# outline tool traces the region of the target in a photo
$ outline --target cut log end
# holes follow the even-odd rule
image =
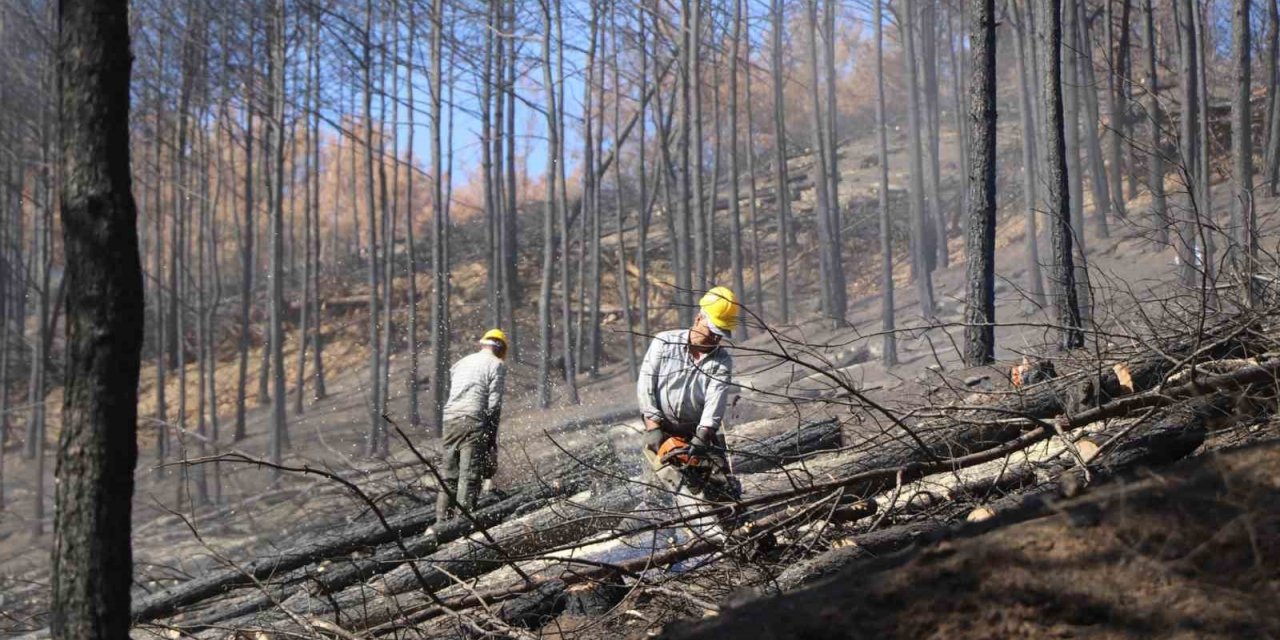
[[[966,521],[973,523],[982,522],[995,517],[996,511],[992,508],[987,506],[983,506],[973,509],[966,517]]]

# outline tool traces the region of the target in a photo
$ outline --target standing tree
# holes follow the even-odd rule
[[[1193,284],[1196,278],[1196,240],[1192,221],[1196,217],[1199,180],[1199,144],[1204,143],[1198,137],[1197,59],[1198,41],[1195,34],[1195,23],[1196,3],[1191,0],[1177,0],[1177,19],[1181,53],[1180,60],[1181,88],[1180,140],[1179,145],[1181,165],[1185,168],[1187,191],[1187,208],[1177,225],[1179,236],[1177,247],[1182,282],[1187,285]]]
[[[59,4],[58,88],[62,170],[60,197],[66,265],[67,360],[62,428],[56,471],[56,506],[52,580],[52,631],[55,638],[121,638],[129,636],[132,575],[131,506],[137,450],[136,435],[138,384],[145,309],[134,200],[131,192],[129,122],[131,57],[129,43],[128,3],[123,0],[62,0]]]
[[[373,0],[365,0],[365,19],[362,31],[361,67],[363,79],[362,105],[365,133],[364,147],[365,165],[365,189],[368,251],[369,323],[369,394],[370,428],[367,444],[367,454],[373,456],[379,452],[385,431],[380,415],[382,392],[381,386],[380,323],[379,287],[377,251],[377,204],[375,196],[374,159],[373,153],[374,137],[372,106],[373,85],[372,56]],[[439,100],[438,91],[432,99]]]
[[[1250,0],[1233,0],[1233,55],[1235,70],[1235,84],[1232,105],[1233,198],[1231,208],[1229,257],[1231,263],[1244,278],[1246,293],[1252,298],[1252,277],[1255,252],[1253,199],[1253,171],[1251,142],[1252,134],[1252,120],[1250,110],[1251,75],[1250,64]]]
[[[1144,0],[1144,38],[1146,46],[1146,117],[1150,132],[1148,164],[1148,187],[1151,193],[1150,225],[1156,230],[1156,240],[1163,245],[1167,245],[1169,241],[1168,229],[1170,224],[1164,187],[1164,167],[1163,144],[1161,137],[1162,110],[1160,106],[1157,57],[1156,24],[1153,8],[1153,0]]]
[[[548,134],[545,191],[545,208],[543,216],[543,258],[538,310],[539,314],[540,353],[539,360],[539,388],[540,406],[545,409],[551,405],[551,355],[552,349],[551,286],[555,263],[554,255],[555,251],[556,184],[559,149],[557,99],[553,77],[551,46],[552,17],[551,0],[539,0],[544,21],[541,48],[544,87],[547,102],[546,123]],[[567,270],[569,265],[565,262],[561,266]],[[566,355],[570,352],[566,343]]]
[[[1268,51],[1267,56],[1268,110],[1265,115],[1267,122],[1264,157],[1266,174],[1263,180],[1268,186],[1270,196],[1276,196],[1280,191],[1280,94],[1280,67],[1277,62],[1280,58],[1280,0],[1268,0],[1267,4],[1268,22]]]
[[[970,129],[974,141],[969,150],[969,201],[967,247],[967,299],[965,325],[965,361],[971,366],[989,363],[994,359],[994,277],[996,214],[996,41],[994,0],[980,0],[972,6],[970,27],[972,60],[970,91]]]
[[[880,242],[881,256],[882,324],[883,339],[882,361],[887,367],[897,363],[895,324],[893,268],[891,225],[888,207],[888,160],[885,117],[885,107],[882,0],[872,0],[875,42],[877,98],[876,107],[876,127],[878,147],[879,182],[878,193]]]
[[[1100,237],[1108,237],[1109,231],[1107,220],[1111,202],[1101,143],[1099,94],[1100,90],[1097,82],[1092,59],[1092,40],[1090,34],[1090,23],[1085,0],[1077,0],[1078,15],[1076,32],[1077,42],[1076,48],[1079,85],[1076,91],[1084,108],[1083,129],[1083,138],[1091,176],[1090,185],[1093,198],[1095,227]]]
[[[931,1],[919,4],[918,14],[911,17],[913,21],[918,17],[915,33],[915,43],[920,69],[920,90],[923,100],[924,150],[927,155],[924,177],[925,183],[925,200],[928,207],[925,233],[930,269],[949,266],[946,219],[940,199],[940,114],[939,107],[936,13],[936,3]]]
[[[826,142],[823,130],[824,122],[820,97],[820,87],[818,31],[818,0],[806,0],[808,55],[810,77],[809,88],[810,103],[812,107],[812,159],[813,167],[812,180],[814,185],[815,199],[814,216],[817,222],[819,265],[820,308],[824,316],[835,320],[834,297],[834,268],[828,248],[835,231],[831,226],[830,204],[828,200],[830,192],[826,183],[828,175],[826,168],[827,155],[825,148]]]
[[[1039,308],[1046,303],[1039,254],[1037,214],[1036,128],[1033,107],[1035,100],[1027,49],[1031,47],[1028,36],[1031,18],[1029,13],[1022,13],[1018,0],[1010,0],[1009,4],[1014,20],[1014,29],[1016,41],[1016,68],[1018,75],[1022,142],[1023,178],[1023,193],[1025,208],[1025,233],[1027,261],[1027,278],[1026,289],[1032,304]]]
[[[284,298],[283,287],[284,233],[285,121],[285,17],[284,0],[272,0],[271,17],[269,66],[271,106],[272,162],[270,169],[271,178],[270,247],[270,349],[272,382],[270,451],[272,462],[278,465],[281,461],[283,449],[289,448],[285,413],[286,403],[285,368],[283,356],[284,330]],[[280,472],[276,469],[275,474],[278,479]]]
[[[1122,180],[1124,136],[1127,117],[1127,104],[1124,87],[1128,80],[1125,73],[1124,59],[1127,55],[1129,0],[1121,0],[1124,24],[1121,30],[1119,49],[1117,51],[1115,20],[1113,14],[1113,0],[1105,0],[1104,9],[1107,66],[1106,70],[1109,125],[1106,133],[1108,162],[1107,179],[1112,200],[1111,206],[1119,219],[1126,216]]]
[[[443,0],[433,0],[431,7],[430,30],[430,61],[429,86],[431,137],[433,226],[432,253],[433,281],[431,315],[432,372],[431,376],[432,401],[432,421],[437,436],[443,436],[443,410],[448,391],[448,364],[444,353],[447,340],[446,295],[448,286],[446,241],[447,235],[442,149],[443,94],[442,90],[443,60]]]
[[[1046,174],[1045,210],[1051,218],[1053,261],[1049,277],[1059,330],[1059,346],[1064,349],[1080,348],[1085,344],[1076,291],[1070,199],[1071,195],[1068,185],[1068,167],[1064,134],[1064,111],[1062,85],[1063,67],[1061,55],[1063,33],[1061,0],[1049,0],[1038,13],[1037,36],[1040,40],[1042,58],[1046,66],[1041,87],[1042,101],[1045,107],[1044,120],[1044,166]]]
[[[739,86],[738,82],[741,66],[741,49],[744,0],[732,0],[733,8],[729,82],[729,145],[730,167],[729,171],[730,243],[730,258],[731,272],[734,290],[740,298],[746,294],[743,264],[740,195],[741,168],[739,162]],[[746,152],[751,153],[751,146],[748,142]]]
[[[790,321],[790,295],[788,277],[789,267],[788,248],[790,217],[790,201],[786,146],[786,130],[783,91],[784,76],[782,62],[783,31],[785,27],[783,0],[771,0],[772,34],[771,63],[774,111],[775,183],[775,204],[777,211],[777,224],[778,252],[780,321],[785,324]]]
[[[1060,24],[1062,40],[1057,51],[1061,58],[1061,76],[1060,80],[1064,114],[1064,137],[1068,191],[1069,218],[1073,235],[1072,243],[1075,253],[1074,263],[1076,268],[1074,279],[1081,315],[1086,319],[1090,317],[1089,292],[1085,259],[1085,239],[1083,205],[1083,170],[1081,164],[1080,107],[1081,99],[1080,65],[1077,4],[1084,0],[1063,0]],[[1051,173],[1047,179],[1054,179]]]
[[[241,228],[241,271],[239,349],[235,424],[233,440],[238,442],[246,437],[246,402],[249,349],[251,345],[250,327],[253,285],[254,251],[254,173],[253,168],[254,134],[254,81],[252,65],[246,65],[244,82],[246,94],[245,123],[244,199],[243,222]],[[254,34],[251,19],[248,37],[248,57],[253,60]],[[157,278],[159,273],[159,255],[156,259]],[[159,234],[159,221],[156,227]],[[162,326],[158,331],[163,332]]]
[[[908,114],[910,173],[911,229],[912,243],[912,273],[916,281],[918,301],[922,318],[927,320],[934,317],[934,305],[929,246],[926,237],[929,231],[928,223],[926,219],[923,177],[924,169],[921,146],[921,120],[915,61],[914,9],[912,0],[906,0],[898,16],[904,51],[903,59],[906,70],[906,86],[908,97]]]

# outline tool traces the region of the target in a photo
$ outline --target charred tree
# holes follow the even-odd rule
[[[59,121],[62,168],[61,200],[67,282],[67,366],[62,428],[57,466],[55,533],[52,577],[52,630],[54,638],[118,638],[128,636],[132,566],[130,515],[136,457],[137,390],[145,314],[143,285],[130,172],[129,117],[131,60],[127,3],[122,0],[65,0],[59,4]]]
[[[878,149],[878,178],[879,234],[881,257],[881,330],[883,334],[882,361],[887,367],[897,363],[893,266],[892,222],[890,218],[888,196],[888,156],[886,139],[883,34],[883,0],[873,0],[873,25],[875,36],[876,82],[877,97],[876,108],[876,126]]]
[[[1164,187],[1164,157],[1161,130],[1163,116],[1159,98],[1159,89],[1157,55],[1156,21],[1153,9],[1153,0],[1143,0],[1143,23],[1146,54],[1146,118],[1150,137],[1148,142],[1149,150],[1147,160],[1148,168],[1147,177],[1148,187],[1151,193],[1151,205],[1149,219],[1157,240],[1162,245],[1167,245],[1169,241],[1169,229],[1171,222],[1169,218]]]
[[[906,85],[908,97],[908,142],[910,162],[910,186],[912,253],[912,273],[916,282],[918,302],[922,318],[929,320],[935,315],[929,246],[926,237],[930,232],[926,216],[923,174],[925,170],[922,155],[921,126],[921,112],[915,62],[914,5],[913,0],[905,0],[898,14],[899,28],[903,42],[903,56],[906,73]]]
[[[1018,75],[1020,108],[1023,192],[1025,210],[1024,221],[1024,231],[1027,257],[1026,266],[1027,277],[1026,292],[1030,297],[1031,304],[1041,309],[1046,303],[1039,252],[1039,238],[1037,214],[1037,187],[1038,181],[1035,115],[1033,109],[1035,98],[1028,51],[1034,44],[1029,34],[1031,18],[1030,12],[1022,13],[1019,0],[1011,0],[1009,4],[1014,20],[1016,55],[1016,70]]]
[[[773,120],[775,156],[775,204],[777,215],[777,233],[778,251],[777,262],[779,270],[778,283],[780,314],[780,321],[785,324],[790,321],[790,305],[788,244],[790,233],[790,198],[786,146],[786,130],[783,88],[784,75],[782,61],[783,32],[785,28],[783,0],[771,0],[771,19],[772,41],[771,54],[772,72],[771,76],[774,110]]]
[[[1233,165],[1232,184],[1234,195],[1231,206],[1229,261],[1244,279],[1246,296],[1252,301],[1254,261],[1256,255],[1255,220],[1253,205],[1252,119],[1250,102],[1251,88],[1251,69],[1250,0],[1233,0],[1233,56],[1235,80],[1232,105],[1232,147]]]
[[[1041,93],[1045,111],[1044,151],[1045,185],[1045,210],[1050,217],[1053,252],[1053,260],[1049,278],[1059,332],[1059,346],[1067,350],[1083,347],[1084,341],[1075,280],[1071,196],[1068,184],[1068,167],[1064,134],[1063,65],[1061,54],[1063,33],[1061,0],[1050,0],[1038,13],[1037,33],[1046,72],[1042,78]]]
[[[967,298],[965,324],[965,361],[970,366],[985,364],[994,360],[995,294],[994,290],[996,211],[996,41],[994,0],[978,0],[971,8],[970,38],[972,57],[969,106],[970,129],[974,142],[969,151],[969,201],[967,247]]]

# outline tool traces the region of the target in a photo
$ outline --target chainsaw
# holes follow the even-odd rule
[[[705,500],[720,502],[739,500],[741,495],[741,485],[728,469],[728,464],[724,457],[716,452],[698,453],[687,439],[680,436],[672,436],[664,440],[656,453],[647,448],[641,449],[655,474],[672,484],[685,485],[695,496]]]

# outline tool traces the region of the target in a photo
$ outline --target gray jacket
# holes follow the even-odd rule
[[[457,361],[451,369],[451,381],[449,397],[443,411],[445,421],[461,418],[482,422],[488,419],[497,419],[502,405],[507,364],[487,349],[482,349]]]
[[[732,384],[732,358],[725,348],[716,348],[696,362],[688,347],[689,330],[670,330],[659,334],[652,340],[642,363],[637,384],[637,396],[643,417],[665,423],[676,432],[691,434],[699,427],[717,429],[721,426]]]

